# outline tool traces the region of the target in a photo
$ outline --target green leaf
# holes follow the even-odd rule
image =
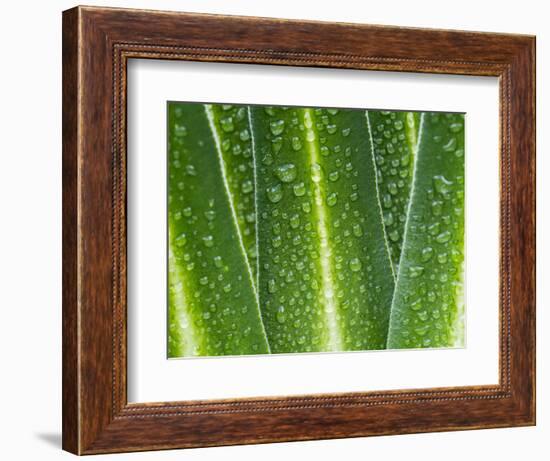
[[[249,124],[247,106],[212,104],[206,106],[211,122],[214,126],[215,135],[218,137],[228,186],[237,218],[240,234],[249,260],[249,264],[255,280],[257,262],[255,220],[254,182],[251,134]]]
[[[368,111],[368,116],[372,132],[376,167],[377,167],[379,191],[383,210],[385,229],[390,248],[394,272],[397,273],[401,252],[413,173],[414,159],[417,141],[418,129],[418,113],[387,111]]]
[[[382,220],[369,129],[364,111],[302,108],[250,107],[257,183],[258,292],[265,327],[272,352],[336,351],[380,349],[385,347],[394,281]]]
[[[211,125],[208,108],[201,104],[187,104],[169,103],[169,211],[168,216],[169,238],[169,357],[257,354],[269,352],[250,269],[239,231],[236,213],[230,200],[225,164],[221,157],[221,146]]]
[[[415,159],[413,184],[392,308],[387,348],[456,347],[463,346],[463,329],[464,196],[464,115],[457,114],[424,113],[421,118],[418,151]]]

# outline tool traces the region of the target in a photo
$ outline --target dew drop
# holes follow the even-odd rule
[[[453,133],[457,133],[460,132],[463,128],[463,124],[461,123],[453,123],[449,126],[449,130]]]
[[[433,180],[435,191],[444,196],[448,195],[451,189],[453,182],[448,180],[442,175],[437,175],[439,176],[434,176]]]
[[[421,260],[422,262],[426,262],[430,260],[432,257],[434,252],[433,248],[429,247],[426,247],[422,250],[421,255]]]
[[[247,194],[252,192],[254,187],[253,184],[254,183],[250,180],[245,180],[241,185],[241,189],[244,194]]]
[[[189,164],[185,167],[187,175],[192,176],[196,176],[197,174],[196,170],[194,166],[195,165]]]
[[[296,178],[297,172],[295,165],[291,163],[287,163],[289,164],[284,164],[277,167],[275,171],[276,176],[283,182],[286,183],[292,182]]]
[[[279,235],[277,235],[272,238],[272,244],[273,248],[277,248],[281,246],[282,242],[281,236]]]
[[[276,137],[272,139],[272,148],[274,153],[277,154],[281,149],[283,144],[283,140],[282,137]]]
[[[360,260],[358,258],[354,258],[350,260],[349,265],[351,271],[353,272],[357,272],[362,269],[362,264]]]
[[[186,234],[185,233],[181,233],[175,240],[175,242],[176,246],[181,247],[183,247],[187,242]]]
[[[240,132],[239,136],[241,140],[241,141],[245,142],[249,140],[250,138],[250,134],[248,130],[249,129],[244,129]]]
[[[434,236],[437,234],[439,234],[440,228],[440,224],[437,222],[432,224],[428,227],[428,233],[433,236]]]
[[[311,177],[313,182],[318,183],[321,181],[322,175],[322,170],[320,165],[316,163],[311,167]]]
[[[412,278],[416,278],[420,276],[423,273],[424,269],[422,266],[410,266],[409,269],[409,276]]]
[[[396,183],[392,181],[393,182],[388,183],[387,188],[388,192],[392,195],[397,195],[398,191],[397,185]]]
[[[432,213],[434,216],[440,216],[442,212],[443,202],[442,202],[438,200],[434,200],[431,205]]]
[[[334,124],[330,124],[328,125],[327,126],[327,132],[330,134],[334,134],[336,132],[337,128],[338,127]]]
[[[336,205],[338,198],[337,193],[333,192],[334,193],[329,194],[326,201],[327,205],[331,207]]]
[[[394,230],[388,234],[389,239],[393,242],[397,242],[399,239],[399,232],[396,230]]]
[[[423,325],[425,326],[421,326],[414,329],[415,333],[420,336],[424,336],[428,331],[429,330],[429,326],[427,325]]]
[[[451,234],[450,231],[445,231],[437,235],[437,236],[435,240],[439,243],[444,243],[448,242],[451,238]]]
[[[237,144],[235,144],[232,149],[232,151],[233,155],[237,156],[241,154],[242,152],[242,150],[241,145]]]
[[[233,118],[231,117],[226,117],[222,119],[221,118],[220,123],[221,127],[223,131],[228,133],[234,131],[234,125]]]
[[[270,127],[271,133],[275,136],[277,136],[283,133],[285,124],[284,120],[280,119],[280,120],[273,121],[270,123]]]
[[[410,306],[413,311],[417,311],[421,309],[422,307],[422,301],[419,299],[418,299],[414,301],[410,304]]]
[[[299,137],[295,136],[291,138],[291,145],[294,151],[299,151],[302,147],[302,143]]]
[[[284,323],[286,319],[286,316],[284,306],[279,306],[277,310],[276,317],[278,323]]]
[[[275,185],[270,187],[266,189],[267,196],[269,200],[273,203],[277,203],[281,200],[283,196],[283,192],[281,184],[277,184]]]
[[[181,137],[183,137],[187,135],[187,128],[183,125],[177,124],[177,122],[174,126],[174,131],[176,136]]]
[[[451,152],[455,151],[457,143],[456,138],[453,137],[442,147],[443,151],[447,152]]]
[[[302,182],[298,183],[293,186],[293,191],[295,196],[300,197],[304,195],[305,195],[306,191],[305,184]]]

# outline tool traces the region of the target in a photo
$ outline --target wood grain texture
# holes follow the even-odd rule
[[[77,245],[78,211],[78,165],[78,70],[78,10],[71,10],[63,16],[62,73],[62,103],[63,107],[62,124],[62,230],[62,328],[63,332],[62,343],[62,395],[63,407],[62,430],[62,442],[63,448],[74,453],[79,451],[79,432],[80,428],[78,406],[79,395],[78,325],[78,251]]]
[[[315,439],[528,425],[535,422],[535,39],[527,36],[330,23],[84,7],[79,7],[63,13],[63,449],[80,454]],[[500,80],[501,238],[500,313],[500,381],[498,385],[441,389],[206,401],[128,404],[126,391],[126,62],[133,58],[231,62],[499,76]]]

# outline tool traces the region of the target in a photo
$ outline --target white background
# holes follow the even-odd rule
[[[497,78],[289,67],[144,60],[129,62],[128,87],[129,95],[128,118],[128,240],[128,342],[128,399],[133,402],[139,402],[344,392],[467,385],[489,385],[498,383],[498,234],[499,172],[498,149],[499,90]],[[261,356],[166,360],[166,125],[166,100],[231,102],[312,106],[380,108],[466,112],[466,156],[466,348],[422,350],[316,354],[288,354]]]
[[[3,400],[0,412],[1,456],[6,459],[69,459],[71,455],[60,452],[61,401],[60,396],[61,358],[61,11],[74,5],[68,1],[30,2],[5,2],[0,19],[0,30],[3,56],[0,91],[0,156],[0,198],[2,217],[0,248],[0,346],[2,361],[1,393]],[[550,146],[544,127],[550,126],[550,97],[544,84],[550,77],[550,34],[545,2],[526,0],[519,2],[465,0],[449,5],[439,1],[360,2],[356,0],[315,2],[238,0],[154,1],[111,1],[110,6],[121,6],[340,21],[537,34],[538,46],[538,203],[539,217],[538,240],[538,427],[278,444],[120,455],[113,459],[255,460],[306,459],[362,459],[452,460],[479,459],[483,456],[501,460],[542,460],[548,457],[550,433],[549,367],[550,341],[543,336],[550,331],[549,317],[544,312],[548,292],[544,280],[549,254],[542,241],[550,223],[543,212],[550,190],[550,180],[544,186],[541,177],[550,173],[542,155]]]

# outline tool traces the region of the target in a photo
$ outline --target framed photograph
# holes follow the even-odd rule
[[[535,424],[535,40],[532,36],[88,7],[76,7],[63,13],[63,449],[76,454],[86,454],[531,425]]]

